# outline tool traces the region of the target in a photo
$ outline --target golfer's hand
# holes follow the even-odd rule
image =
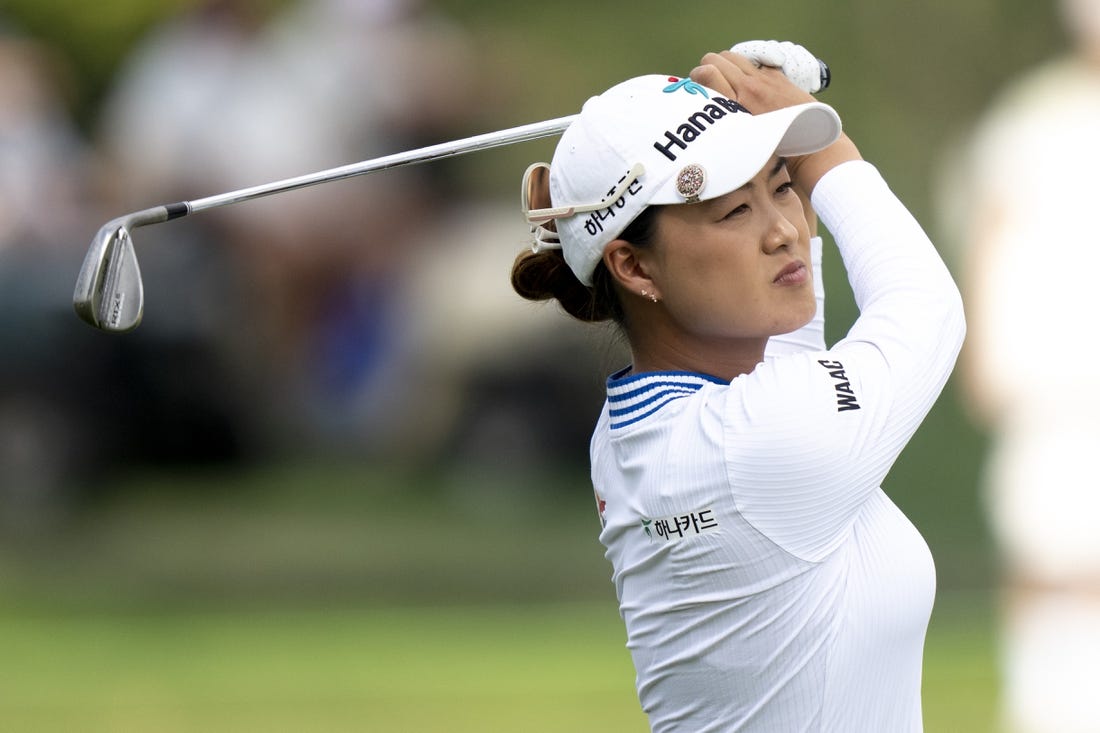
[[[791,106],[816,101],[811,95],[794,84],[778,68],[758,65],[745,57],[728,50],[705,55],[690,75],[694,81],[721,93],[738,102],[755,115]],[[847,161],[861,159],[858,149],[847,136],[842,134],[839,140],[823,150],[809,155],[788,159],[788,166],[794,183],[804,197],[808,198],[821,177],[835,166]]]
[[[706,54],[690,75],[694,81],[719,92],[738,102],[754,114],[766,112],[798,104],[815,101],[811,95],[797,86],[786,77],[780,68],[769,66],[759,66],[748,58],[730,51]]]
[[[748,58],[758,66],[767,66],[781,69],[786,77],[803,90],[815,94],[823,90],[829,83],[830,75],[827,66],[804,47],[788,41],[764,40],[739,42],[728,50]]]

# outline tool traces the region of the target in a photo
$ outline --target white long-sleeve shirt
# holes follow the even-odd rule
[[[829,172],[814,189],[812,204],[836,239],[861,313],[845,339],[826,351],[819,317],[805,331],[774,342],[764,363],[727,384],[706,375],[679,372],[613,376],[591,446],[592,474],[603,526],[600,538],[606,549],[636,671],[639,698],[654,731],[773,731],[900,732],[921,730],[920,683],[923,643],[934,596],[935,576],[931,555],[919,533],[879,488],[887,472],[940,393],[962,344],[964,325],[959,293],[931,242],[870,164],[850,161]]]

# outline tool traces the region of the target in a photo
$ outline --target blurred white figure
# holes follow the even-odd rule
[[[82,422],[84,401],[72,397],[81,377],[72,377],[68,332],[58,323],[71,324],[71,273],[79,264],[92,209],[86,185],[87,148],[70,117],[66,95],[67,67],[50,46],[7,26],[0,12],[0,334],[0,484],[0,531],[6,537],[31,536],[62,515],[87,466],[81,450],[91,444]],[[82,374],[95,371],[95,354],[79,353]]]
[[[162,22],[137,42],[120,67],[98,111],[93,138],[99,158],[95,167],[103,197],[103,222],[122,213],[225,191],[223,170],[233,163],[220,142],[229,136],[233,106],[248,84],[242,73],[263,20],[262,0],[201,0]],[[147,296],[147,316],[143,331],[167,332],[171,337],[218,343],[218,351],[229,341],[230,314],[240,310],[239,301],[222,293],[245,291],[235,257],[240,256],[222,229],[225,220],[216,213],[180,224],[161,227],[142,235],[152,246],[141,246],[138,254],[147,286],[154,291]],[[233,361],[253,361],[242,355]]]
[[[44,44],[4,29],[0,24],[0,249],[24,247],[29,251],[63,242],[85,223],[79,215],[87,209],[84,190],[87,150],[69,116],[62,91],[59,63]]]
[[[1021,733],[1095,733],[1100,727],[1100,475],[1095,462],[1100,443],[1100,355],[1095,336],[1100,310],[1095,274],[1100,273],[1100,231],[1096,221],[1100,183],[1100,0],[1062,0],[1063,17],[1074,42],[1074,53],[1045,64],[1019,80],[1001,98],[978,128],[964,187],[952,191],[957,211],[967,211],[964,292],[968,307],[969,336],[962,371],[972,413],[991,433],[993,441],[984,476],[988,515],[1002,555],[1005,578],[1002,637],[1003,713],[1006,730]]]
[[[209,0],[186,16],[172,20],[147,38],[128,64],[106,108],[101,129],[106,149],[143,199],[122,210],[221,192],[338,166],[451,137],[479,101],[470,91],[473,61],[466,36],[417,0],[307,0],[281,5],[264,0]],[[408,381],[401,377],[410,354],[400,305],[410,245],[438,211],[431,179],[408,168],[287,193],[222,210],[202,219],[219,227],[210,249],[232,250],[240,289],[252,299],[245,319],[256,353],[242,357],[245,362],[270,369],[263,392],[295,444],[317,439],[328,448],[344,446],[357,451],[377,447],[394,431],[380,415],[396,413]]]
[[[269,295],[264,304],[289,336],[288,363],[301,415],[329,448],[342,445],[357,453],[390,450],[413,386],[405,376],[415,355],[403,296],[410,276],[408,263],[425,230],[442,214],[439,166],[428,169],[398,169],[256,202],[231,212],[253,265],[263,270],[261,290]],[[223,159],[239,161],[255,180],[270,180],[375,157],[453,138],[479,102],[471,87],[474,57],[466,34],[419,0],[305,0],[289,6],[269,22],[255,44],[246,92],[234,105]]]
[[[225,117],[246,84],[241,75],[262,17],[254,0],[205,0],[184,13],[170,18],[144,37],[125,60],[101,108],[97,128],[97,141],[106,159],[100,164],[112,170],[113,194],[128,203],[151,205],[214,193],[212,164],[227,165],[232,161],[216,161],[216,140],[225,134]]]

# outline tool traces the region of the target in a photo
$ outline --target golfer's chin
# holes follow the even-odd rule
[[[788,334],[803,328],[811,322],[816,314],[817,303],[811,289],[809,299],[802,299],[781,319],[774,324],[771,335],[775,336]]]

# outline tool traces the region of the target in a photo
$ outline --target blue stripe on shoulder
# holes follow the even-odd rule
[[[664,406],[678,399],[694,394],[706,384],[727,384],[726,382],[708,375],[688,372],[655,372],[639,374],[628,374],[629,369],[624,369],[608,378],[607,383],[608,406],[612,429],[622,428],[638,422],[660,410]]]

